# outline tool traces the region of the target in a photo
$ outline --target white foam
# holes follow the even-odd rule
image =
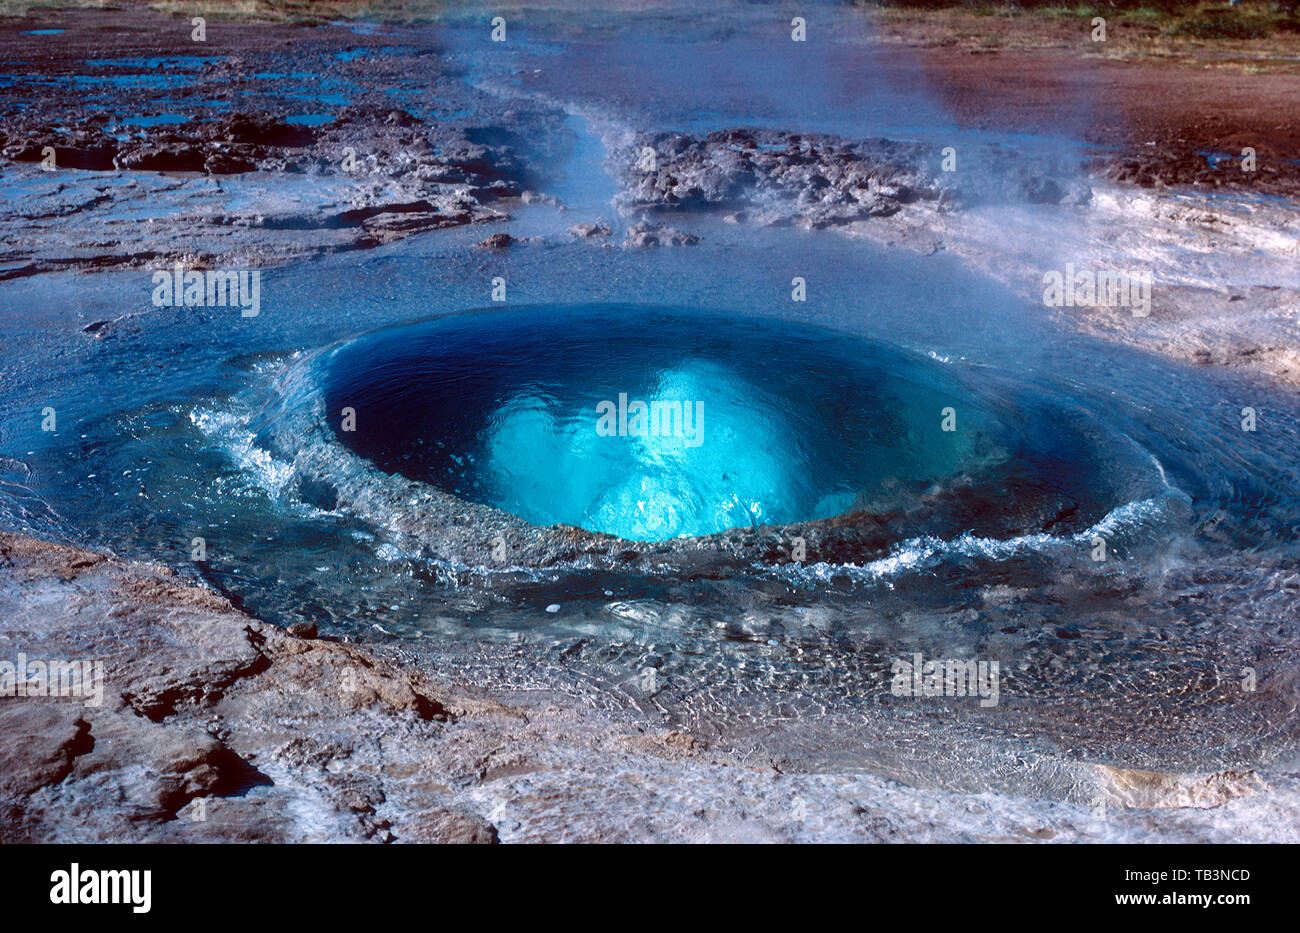
[[[189,416],[195,427],[225,450],[237,468],[251,476],[256,486],[274,495],[282,495],[287,489],[294,475],[293,464],[278,460],[256,443],[256,436],[247,426],[245,417],[230,411],[207,409],[193,409]]]
[[[1163,520],[1166,513],[1159,500],[1147,499],[1126,503],[1112,510],[1087,530],[1065,536],[1038,533],[1003,539],[976,536],[968,532],[948,541],[933,535],[904,540],[887,556],[862,564],[820,562],[803,566],[785,565],[775,571],[778,575],[823,581],[842,575],[874,582],[888,582],[907,572],[934,566],[951,557],[962,556],[994,560],[1005,559],[1031,553],[1044,553],[1056,549],[1076,549],[1081,545],[1087,546],[1098,536],[1109,537]]]

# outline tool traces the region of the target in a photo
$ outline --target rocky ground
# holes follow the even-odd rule
[[[222,265],[257,266],[328,251],[367,248],[424,231],[500,219],[506,215],[492,204],[521,193],[512,179],[508,156],[458,138],[434,153],[408,113],[350,108],[325,131],[296,126],[262,113],[232,115],[203,128],[199,136],[160,131],[126,143],[115,142],[99,119],[56,130],[46,126],[9,126],[1,152],[18,164],[38,163],[49,146],[59,167],[97,173],[87,184],[36,169],[12,176],[3,219],[16,230],[2,258],[5,278],[59,268],[97,268],[182,262],[191,267]],[[365,153],[352,169],[344,167],[347,148]],[[76,221],[77,236],[68,237],[68,223]]]
[[[0,155],[3,159],[5,249],[0,254],[0,276],[26,275],[49,269],[162,264],[262,266],[322,252],[371,247],[423,231],[499,219],[526,194],[523,168],[508,145],[483,141],[464,117],[471,107],[479,117],[492,115],[495,101],[473,97],[450,73],[439,55],[408,36],[405,48],[340,29],[313,32],[310,41],[290,42],[283,33],[248,25],[214,24],[211,41],[195,42],[184,24],[135,5],[119,10],[44,14],[42,22],[64,33],[35,49],[20,20],[0,30],[0,57],[9,73],[0,85]],[[446,94],[441,104],[386,93],[412,81],[429,95]],[[526,128],[532,115],[515,112],[509,122]],[[75,96],[51,88],[81,88]]]
[[[1066,324],[1110,339],[1198,363],[1247,368],[1288,386],[1300,386],[1300,212],[1295,203],[1297,165],[1273,166],[1262,176],[1211,165],[1200,155],[1133,152],[1094,161],[1095,175],[1082,172],[1058,152],[1034,155],[994,146],[964,146],[946,172],[942,147],[737,128],[705,134],[631,134],[614,146],[613,164],[619,167],[624,209],[668,218],[715,212],[734,223],[828,229],[927,254],[948,250],[1036,304],[1042,301],[1044,272],[1064,268],[1149,271],[1153,276],[1151,313],[1137,318],[1127,307],[1096,306],[1045,310],[1060,315]],[[1266,193],[1283,190],[1290,199]]]
[[[664,210],[698,211],[726,210],[733,221],[772,225],[799,224],[812,230],[898,214],[914,204],[928,203],[941,212],[959,211],[985,201],[997,203],[1065,204],[1085,203],[1091,194],[1085,184],[1060,180],[1069,173],[1050,157],[1037,159],[992,146],[968,155],[982,172],[944,173],[942,148],[880,139],[857,142],[829,136],[774,131],[735,129],[695,137],[665,133],[637,135],[612,153],[611,162],[622,170],[622,205],[629,211]]]
[[[18,841],[338,841],[483,843],[525,841],[1103,841],[1109,838],[1293,842],[1300,822],[1300,782],[1294,774],[1241,771],[1178,775],[1063,762],[1043,766],[1082,790],[1094,805],[929,791],[862,774],[784,773],[770,762],[743,761],[651,716],[589,709],[547,688],[487,689],[438,677],[437,667],[385,649],[318,638],[309,627],[287,632],[252,619],[207,590],[181,584],[165,567],[123,564],[97,553],[0,533],[0,645],[6,658],[103,660],[103,705],[90,707],[79,697],[0,697],[0,840]]]
[[[1247,368],[1292,385],[1300,379],[1296,324],[1300,131],[1285,104],[1300,88],[1277,54],[1252,74],[1099,58],[1091,43],[1065,42],[1062,22],[1034,21],[1051,41],[1004,54],[930,42],[942,20],[915,34],[887,27],[885,41],[905,41],[944,105],[967,125],[1050,133],[1078,123],[1089,151],[965,143],[951,155],[940,145],[736,127],[702,134],[646,132],[602,114],[602,131],[627,226],[615,237],[607,219],[576,212],[567,223],[573,239],[636,248],[693,245],[692,218],[714,215],[739,224],[821,227],[930,253],[946,249],[1036,301],[1044,271],[1064,266],[1153,270],[1155,313],[1141,320],[1105,307],[1048,311],[1091,333],[1194,361]],[[41,39],[24,33],[25,19],[0,29],[0,183],[4,191],[0,279],[68,268],[268,265],[330,251],[364,249],[432,230],[504,220],[533,203],[565,207],[548,191],[547,166],[564,137],[565,110],[546,95],[489,93],[464,78],[464,63],[427,28],[372,35],[337,26],[310,29],[222,21],[201,44],[177,21],[134,5],[121,10],[44,13],[40,22],[64,33]],[[481,245],[502,249],[525,237],[497,232]],[[1087,99],[1095,117],[1080,123],[1067,102]],[[1247,145],[1257,152],[1250,172],[1238,164]],[[58,86],[81,88],[72,99]]]

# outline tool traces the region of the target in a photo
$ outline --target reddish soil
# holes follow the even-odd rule
[[[1157,63],[1120,62],[1084,57],[1072,49],[1034,49],[978,53],[957,49],[915,49],[936,95],[966,125],[1050,133],[1067,132],[1097,146],[1122,147],[1125,152],[1104,158],[1102,168],[1117,178],[1143,183],[1232,185],[1292,196],[1300,193],[1300,75],[1285,73],[1250,74]],[[1242,172],[1238,166],[1213,169],[1199,152],[1223,153],[1240,157],[1244,146],[1257,150],[1258,171]]]

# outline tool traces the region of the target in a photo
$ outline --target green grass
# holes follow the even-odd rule
[[[1143,22],[1156,23],[1165,19],[1169,14],[1156,7],[1144,6],[1125,12],[1125,18],[1135,22]]]

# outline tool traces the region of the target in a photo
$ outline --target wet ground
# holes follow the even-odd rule
[[[69,204],[10,226],[46,232],[14,247],[4,293],[0,513],[9,529],[165,563],[273,625],[309,622],[333,637],[406,649],[441,678],[682,730],[735,760],[777,772],[897,780],[919,791],[1007,795],[987,805],[1008,813],[1024,800],[1087,806],[1121,799],[1093,765],[1193,774],[1253,768],[1284,789],[1295,771],[1300,408],[1292,391],[1253,368],[1210,367],[1084,332],[1027,298],[1047,236],[1056,259],[1112,218],[1109,184],[1089,175],[1085,117],[1053,134],[959,126],[906,60],[849,41],[814,56],[743,21],[735,38],[682,42],[665,29],[637,41],[522,28],[503,49],[484,42],[481,28],[322,30],[319,52],[282,48],[239,26],[244,56],[296,61],[280,70],[215,53],[186,65],[146,56],[156,38],[116,35],[90,82],[34,66],[13,87],[87,88],[72,114],[106,108],[85,132],[115,140],[107,166],[46,172],[10,146],[0,181],[18,205]],[[834,479],[797,515],[779,512],[704,536],[602,535],[600,521],[568,520],[584,528],[531,526],[522,484],[503,494],[402,465],[411,437],[379,453],[338,433],[335,408],[377,386],[357,415],[387,417],[384,366],[407,340],[353,368],[342,396],[329,369],[383,328],[474,309],[458,339],[505,339],[491,323],[504,304],[550,322],[558,345],[612,315],[610,366],[589,345],[562,382],[575,399],[633,390],[610,381],[664,342],[654,306],[726,316],[746,336],[683,346],[693,363],[725,366],[764,389],[748,408],[736,468],[743,475],[765,445],[764,474],[841,456],[828,426],[861,430],[891,474]],[[1161,274],[1183,283],[1233,269],[1272,346],[1290,347],[1288,202],[1257,208],[1249,193],[1230,201],[1276,238],[1201,257],[1201,235],[1155,217]],[[151,265],[239,263],[262,267],[260,313],[247,318],[231,307],[156,307]],[[916,657],[999,663],[998,697],[900,694],[896,663]],[[138,158],[192,158],[194,122],[211,122],[241,170],[192,172]],[[920,387],[837,397],[826,386],[874,353],[882,374]],[[470,425],[441,433],[432,395],[419,392],[400,417],[426,417],[429,443],[464,441],[457,457],[484,453]],[[729,167],[713,134],[739,125],[780,134],[745,138],[780,154]],[[954,189],[927,163],[948,143],[991,160]],[[492,387],[449,397],[462,420],[499,403],[501,371],[468,368]],[[344,143],[380,145],[362,191],[332,160]],[[558,380],[544,353],[506,341],[517,379]],[[648,139],[666,166],[646,187],[627,165]],[[941,395],[953,397],[959,452],[938,451]],[[783,354],[761,341],[826,330],[842,336]],[[1159,297],[1152,327],[1169,327],[1200,299]],[[918,250],[908,219],[961,249]],[[414,159],[382,146],[406,131],[425,140]],[[892,139],[900,148],[843,148],[836,140]],[[40,139],[40,113],[6,136]],[[113,267],[94,274],[49,271],[61,265]],[[222,122],[223,103],[258,120]],[[802,183],[838,196],[799,199]],[[575,470],[563,449],[548,474]],[[1100,208],[1070,194],[1095,189]],[[1282,295],[1254,305],[1254,288]],[[755,185],[727,188],[737,170]]]

